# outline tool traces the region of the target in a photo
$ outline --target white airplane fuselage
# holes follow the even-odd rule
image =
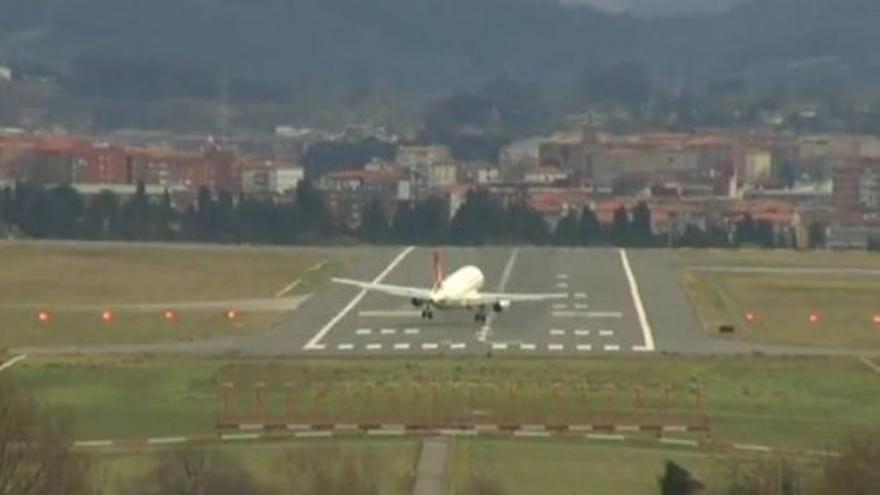
[[[458,269],[447,277],[432,291],[431,300],[432,305],[439,308],[458,307],[470,307],[472,303],[472,297],[478,295],[485,282],[485,277],[481,270],[475,266],[470,265]]]

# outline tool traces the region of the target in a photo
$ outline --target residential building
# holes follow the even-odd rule
[[[832,202],[840,221],[844,223],[857,223],[876,220],[880,214],[880,159],[859,159],[840,164],[833,169],[833,187]]]

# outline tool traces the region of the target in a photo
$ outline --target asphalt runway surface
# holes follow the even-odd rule
[[[433,320],[422,320],[419,309],[406,300],[344,286],[326,287],[315,294],[284,321],[275,336],[248,344],[249,351],[261,354],[300,352],[309,355],[404,355],[418,354],[449,355],[588,355],[655,352],[667,343],[670,349],[690,347],[695,340],[708,340],[681,289],[675,275],[663,260],[645,252],[610,249],[579,249],[516,247],[489,247],[481,248],[447,248],[443,250],[448,272],[470,263],[481,268],[486,278],[484,291],[522,293],[567,293],[566,300],[516,303],[500,314],[492,314],[485,326],[475,323],[472,309],[435,310]],[[428,248],[379,249],[345,277],[418,287],[430,287],[433,250]],[[654,279],[644,282],[638,274],[648,273]]]

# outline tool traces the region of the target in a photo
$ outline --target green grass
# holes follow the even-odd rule
[[[880,414],[880,379],[859,361],[844,359],[739,357],[723,358],[656,357],[630,360],[562,360],[550,362],[523,360],[333,361],[304,361],[192,360],[169,358],[71,358],[59,361],[29,360],[11,370],[12,376],[46,403],[65,407],[76,413],[78,438],[138,437],[211,433],[221,402],[218,384],[230,380],[238,383],[237,413],[254,416],[253,382],[266,381],[268,414],[282,416],[285,406],[284,384],[291,384],[297,392],[293,407],[295,420],[382,421],[449,419],[479,420],[570,421],[607,410],[629,414],[663,414],[665,384],[673,386],[670,410],[684,415],[694,411],[694,395],[688,392],[698,382],[705,390],[704,407],[713,425],[713,438],[727,442],[766,443],[795,448],[822,448],[850,431],[874,425]],[[633,392],[638,385],[644,389],[643,403],[636,406]],[[613,384],[616,392],[609,396],[607,385]],[[584,394],[588,383],[592,392]]]
[[[306,476],[307,471],[297,467],[304,460],[316,462],[331,473],[341,469],[346,462],[351,462],[369,469],[370,475],[376,482],[382,494],[409,494],[411,489],[413,471],[418,453],[418,441],[414,439],[381,440],[371,439],[337,439],[278,443],[252,443],[233,445],[203,447],[223,454],[252,474],[259,483],[276,489],[280,493],[290,493],[290,473]],[[151,451],[96,453],[90,455],[94,463],[96,480],[105,495],[124,493],[125,489],[148,475],[163,458],[174,453],[168,449],[158,449]]]
[[[664,450],[591,444],[581,440],[563,442],[511,440],[461,440],[455,444],[450,467],[451,495],[468,493],[468,488],[474,478],[484,478],[495,480],[507,495],[556,494],[644,494],[659,493],[658,480],[663,471],[665,462],[672,461],[688,469],[694,477],[711,489],[726,486],[730,479],[729,470],[732,463],[749,461],[748,457],[726,454],[719,454],[669,449]],[[807,473],[818,471],[817,465],[805,465],[803,471]]]
[[[271,298],[280,290],[299,277],[302,282],[292,293],[306,293],[323,283],[350,260],[348,256],[313,250],[242,249],[219,249],[215,247],[128,247],[45,245],[14,245],[3,245],[0,254],[4,268],[0,278],[0,346],[56,345],[102,343],[138,343],[164,341],[181,341],[265,331],[275,325],[283,315],[276,311],[245,313],[240,321],[232,324],[224,318],[223,309],[180,309],[180,321],[173,325],[163,320],[159,311],[127,310],[115,309],[116,320],[112,326],[101,323],[99,307],[114,309],[114,305],[162,303],[170,308],[192,302]],[[53,318],[48,325],[37,321],[38,310],[48,310]],[[80,305],[95,306],[93,310],[83,309]]]
[[[733,338],[759,342],[859,349],[880,349],[880,325],[873,322],[873,316],[880,314],[880,278],[851,276],[777,275],[694,272],[688,271],[683,274],[684,286],[698,310],[708,331],[715,332],[720,324],[735,324],[739,330]],[[821,316],[819,323],[812,323],[808,320],[813,312]],[[745,315],[750,312],[756,317],[752,322],[747,321]]]
[[[667,258],[672,264],[681,266],[696,265],[741,266],[794,267],[855,268],[880,269],[880,254],[874,252],[804,251],[782,250],[744,249],[679,249],[667,252]]]

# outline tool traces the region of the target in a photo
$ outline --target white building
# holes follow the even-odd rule
[[[0,66],[0,82],[8,82],[12,80],[12,70],[8,67],[1,65]]]

